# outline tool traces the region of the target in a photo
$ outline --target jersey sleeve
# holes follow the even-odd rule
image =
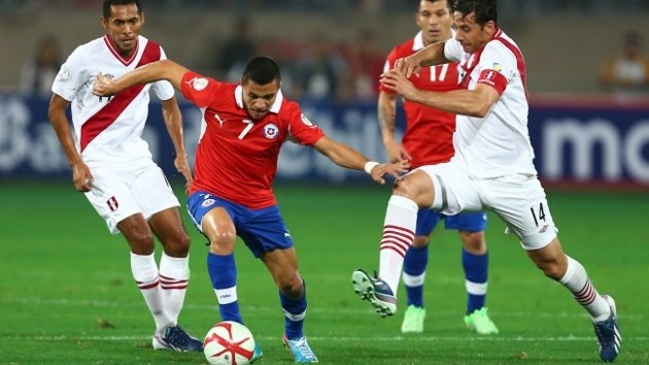
[[[444,45],[444,55],[449,61],[453,61],[457,62],[461,61],[465,53],[460,43],[454,38],[453,38],[446,41]]]
[[[152,84],[152,89],[158,99],[163,100],[167,100],[172,98],[175,94],[174,88],[170,82],[166,80],[160,80]],[[160,46],[161,57],[160,55],[160,60],[164,60],[167,59],[164,49]]]
[[[515,56],[504,46],[499,42],[489,42],[486,46],[484,51],[477,66],[479,73],[478,84],[486,84],[494,87],[501,96],[508,83],[515,77],[518,72],[517,64]]]
[[[289,124],[289,138],[297,142],[302,145],[312,146],[314,144],[326,134],[320,128],[309,120],[302,112],[297,104],[293,102],[289,102],[286,106],[287,110],[282,112],[286,113],[283,117],[288,118]]]
[[[90,75],[81,46],[75,49],[61,67],[52,85],[52,92],[69,101],[73,100],[79,88],[83,85]]]
[[[181,84],[181,92],[185,98],[200,108],[203,108],[208,106],[215,100],[219,99],[218,95],[224,84],[214,79],[203,76],[193,71],[189,71],[183,76]]]

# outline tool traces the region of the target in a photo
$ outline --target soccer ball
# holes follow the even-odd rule
[[[255,341],[252,334],[248,328],[242,324],[231,321],[223,321],[215,325],[210,329],[205,337],[203,344],[204,353],[207,360],[210,364],[217,365],[248,365],[253,356],[255,347]]]

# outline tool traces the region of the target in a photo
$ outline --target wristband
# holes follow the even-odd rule
[[[364,170],[366,173],[371,175],[371,173],[372,169],[378,165],[381,165],[377,162],[373,161],[368,161],[364,166]]]

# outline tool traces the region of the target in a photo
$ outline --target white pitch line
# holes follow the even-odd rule
[[[347,337],[335,336],[331,337],[321,336],[309,336],[309,341],[334,341],[338,342],[371,341],[389,342],[406,341],[410,342],[417,341],[438,341],[461,342],[571,342],[596,341],[595,337],[578,337],[574,336],[560,337],[507,337],[499,335],[499,336],[462,337],[444,336],[387,336]],[[2,337],[6,340],[54,341],[147,341],[152,338],[149,336],[82,336],[78,337],[70,336],[14,336],[10,337]],[[649,341],[649,337],[624,337],[624,342],[644,342]],[[264,341],[280,341],[282,337],[276,336],[259,336],[255,338]]]
[[[21,298],[1,298],[0,302],[13,303],[68,306],[87,307],[122,308],[126,307],[139,307],[144,304],[141,302],[119,302],[109,301],[87,300],[47,299],[32,297],[25,297]],[[589,318],[586,313],[553,312],[549,313],[545,312],[502,312],[490,310],[491,315],[495,314],[504,317],[522,317],[545,318]],[[365,313],[376,315],[374,310],[361,303],[355,308],[339,308],[331,309],[331,307],[321,308],[312,306],[308,308],[308,313],[337,314],[354,314]],[[246,306],[242,307],[242,311],[247,312],[277,312],[281,309],[274,305],[267,305],[263,306]],[[182,310],[199,311],[209,310],[218,311],[218,306],[216,303],[212,305],[185,304]],[[646,316],[639,314],[631,314],[622,312],[622,318],[628,320],[643,320]],[[459,312],[451,311],[437,311],[428,314],[431,317],[455,315]]]

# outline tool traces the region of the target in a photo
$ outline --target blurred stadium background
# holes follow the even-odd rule
[[[384,0],[229,0],[142,1],[147,20],[142,34],[161,43],[170,58],[198,71],[224,79],[237,80],[242,61],[257,53],[272,55],[281,63],[284,78],[283,91],[290,97],[301,101],[306,114],[328,132],[376,159],[384,158],[375,111],[376,83],[385,56],[393,46],[413,36],[417,30],[413,18],[418,1]],[[634,30],[649,44],[649,2],[637,0],[501,0],[499,4],[501,26],[516,39],[526,56],[531,103],[530,126],[540,174],[546,182],[561,185],[577,182],[579,188],[604,183],[607,187],[643,189],[649,180],[649,115],[648,87],[637,89],[630,95],[607,89],[598,81],[601,65],[622,51],[624,34]],[[0,0],[0,49],[4,49],[0,64],[0,178],[68,177],[67,164],[47,120],[47,96],[30,93],[20,86],[25,76],[24,67],[32,60],[41,41],[49,38],[58,42],[59,64],[78,45],[104,33],[100,25],[101,1],[73,0]],[[308,149],[286,146],[281,159],[294,162],[280,164],[279,179],[316,179],[337,182],[359,179],[362,175],[340,169],[322,160]],[[146,134],[157,160],[171,173],[170,145],[162,127],[158,108],[154,107]],[[190,151],[198,135],[198,114],[193,106],[183,105]]]

